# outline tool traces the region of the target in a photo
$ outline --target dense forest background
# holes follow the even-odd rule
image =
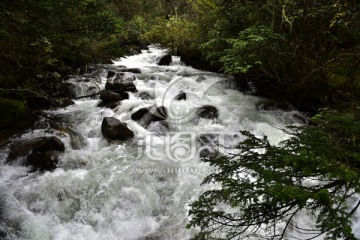
[[[185,62],[196,67],[221,71],[235,76],[240,86],[246,91],[246,82],[252,82],[257,88],[259,94],[288,100],[302,110],[314,112],[320,107],[337,105],[356,106],[360,90],[359,26],[360,18],[358,2],[354,0],[310,1],[273,0],[265,1],[179,0],[130,1],[124,0],[28,1],[5,1],[0,2],[1,11],[0,46],[0,86],[4,88],[31,87],[42,87],[50,81],[56,81],[89,63],[106,63],[111,59],[135,52],[151,43],[158,43],[172,50],[173,54],[181,55]]]
[[[306,207],[322,213],[318,220],[320,232],[330,233],[333,238],[341,236],[352,239],[350,219],[356,208],[349,209],[342,207],[350,188],[359,193],[360,165],[360,18],[360,4],[358,0],[239,0],[235,1],[215,0],[42,0],[2,0],[0,4],[0,129],[23,128],[28,124],[16,123],[15,118],[27,118],[26,110],[31,104],[28,95],[50,99],[61,97],[55,87],[73,73],[86,71],[86,66],[91,63],[110,63],[111,59],[134,53],[154,42],[170,49],[172,54],[181,56],[184,62],[198,68],[222,72],[233,76],[240,90],[247,91],[250,85],[256,86],[256,94],[291,103],[300,110],[315,116],[305,128],[281,148],[272,148],[265,143],[255,139],[245,144],[267,149],[270,155],[265,155],[275,161],[268,162],[262,159],[264,164],[249,165],[248,158],[229,169],[227,163],[219,160],[211,163],[227,172],[209,177],[208,182],[214,181],[228,187],[228,192],[207,193],[195,204],[191,213],[194,217],[191,226],[199,226],[203,230],[198,239],[206,239],[212,236],[211,226],[224,219],[233,220],[238,223],[235,233],[226,228],[231,236],[238,236],[240,227],[247,224],[259,225],[269,223],[273,218],[264,217],[275,213],[274,217],[285,216]],[[238,196],[250,202],[259,194],[268,199],[267,204],[250,205],[244,212],[245,218],[239,220],[223,213],[209,211],[219,202],[226,202],[234,207],[247,205]],[[257,186],[226,182],[231,176],[232,170],[246,167],[268,183],[278,183],[274,186],[261,182]],[[320,176],[323,182],[325,177],[329,183],[313,187],[304,187],[300,180],[310,176]],[[279,211],[290,202],[292,208],[284,213]],[[268,174],[267,169],[278,170],[280,174]],[[259,192],[251,192],[251,189],[260,189]],[[233,190],[241,188],[244,192]],[[262,189],[260,185],[269,187]]]

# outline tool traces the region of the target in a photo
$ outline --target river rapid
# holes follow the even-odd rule
[[[224,152],[226,147],[236,146],[243,138],[238,131],[247,130],[258,136],[267,135],[271,143],[276,144],[289,136],[282,130],[288,125],[301,123],[302,114],[291,108],[286,111],[273,108],[265,108],[267,100],[237,91],[227,76],[215,73],[197,70],[181,63],[175,56],[170,66],[161,66],[157,64],[161,56],[166,55],[166,50],[151,47],[140,54],[120,59],[111,66],[98,70],[98,77],[89,84],[78,84],[78,95],[86,94],[86,87],[96,85],[100,89],[104,89],[109,68],[116,69],[125,66],[129,68],[139,68],[142,72],[137,74],[134,83],[139,92],[130,94],[129,99],[123,101],[115,108],[98,107],[99,99],[84,98],[65,108],[45,111],[37,129],[29,130],[20,136],[11,138],[11,142],[43,136],[56,136],[62,140],[66,148],[55,170],[46,172],[32,171],[16,162],[9,164],[5,164],[10,150],[7,145],[1,150],[0,161],[1,166],[0,175],[0,229],[4,239],[63,240],[112,240],[116,239],[133,240],[147,240],[190,239],[197,229],[185,229],[188,218],[189,203],[197,198],[207,186],[200,186],[202,179],[214,170],[200,159],[200,152],[204,150]],[[104,117],[114,117],[128,125],[135,135],[133,139],[126,141],[109,141],[102,136],[101,126]],[[142,107],[165,106],[169,111],[169,118],[164,122],[153,122],[146,128],[131,119],[131,115]],[[212,119],[196,117],[196,109],[205,105],[215,106],[218,111],[218,118]],[[186,94],[186,100],[177,100],[173,98],[181,91]],[[46,121],[56,119],[62,124],[56,128]]]

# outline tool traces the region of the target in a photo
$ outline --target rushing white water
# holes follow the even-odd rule
[[[141,68],[142,74],[136,74],[135,84],[139,92],[133,94],[114,109],[97,107],[100,100],[83,99],[64,109],[45,112],[50,116],[61,118],[66,123],[63,128],[52,130],[47,128],[30,131],[22,135],[20,139],[29,139],[40,136],[56,135],[66,144],[66,152],[62,155],[57,170],[43,173],[30,171],[27,167],[5,164],[9,149],[4,149],[1,154],[0,187],[1,230],[7,233],[7,239],[62,240],[75,240],[124,239],[129,240],[162,239],[189,239],[196,232],[185,228],[188,218],[189,203],[197,198],[203,190],[199,183],[213,170],[199,158],[200,145],[198,140],[200,135],[213,134],[222,143],[228,146],[234,146],[242,139],[237,134],[242,130],[247,130],[257,135],[267,135],[272,143],[276,144],[288,137],[283,130],[287,124],[298,124],[301,114],[296,111],[258,110],[257,106],[265,100],[230,89],[226,76],[209,72],[200,71],[183,65],[180,61],[173,62],[171,66],[157,66],[160,57],[165,54],[165,50],[151,48],[141,54],[116,61],[114,67],[121,65],[131,68]],[[104,117],[114,117],[127,124],[135,134],[134,139],[124,142],[109,142],[101,134],[101,124]],[[168,127],[158,123],[152,123],[146,130],[129,117],[141,107],[154,106],[167,106],[170,118],[166,120]],[[195,110],[202,105],[210,105],[219,109],[219,117],[215,120],[195,117]],[[178,101],[173,99],[181,90],[187,93],[187,100]],[[99,87],[103,89],[106,82],[107,70],[102,70]],[[156,99],[143,100],[138,96],[143,92]]]

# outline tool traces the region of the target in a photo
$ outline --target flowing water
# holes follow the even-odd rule
[[[212,169],[199,156],[200,151],[208,146],[210,150],[223,151],[222,145],[234,146],[242,139],[238,131],[247,130],[259,136],[267,135],[271,142],[275,144],[289,136],[282,130],[289,124],[298,124],[301,114],[294,110],[285,111],[273,109],[262,111],[260,106],[267,101],[254,96],[244,94],[232,88],[231,83],[225,75],[197,70],[183,65],[176,57],[170,66],[157,66],[159,59],[167,51],[153,47],[137,55],[121,59],[113,64],[112,69],[120,68],[124,65],[129,68],[141,68],[142,74],[136,74],[135,84],[138,90],[114,109],[98,107],[100,100],[94,99],[82,99],[67,108],[43,112],[44,118],[39,129],[30,130],[19,137],[13,137],[12,142],[42,136],[57,136],[65,143],[66,149],[54,171],[38,172],[17,164],[5,164],[10,149],[6,147],[1,151],[0,191],[1,231],[7,235],[6,239],[63,240],[76,240],[123,239],[129,240],[162,239],[189,239],[197,230],[185,228],[188,218],[189,203],[195,200],[204,189],[200,184]],[[112,142],[106,141],[101,132],[101,124],[104,117],[114,117],[127,124],[136,135],[132,140]],[[165,122],[154,122],[146,129],[130,118],[131,114],[144,107],[165,106],[169,112],[169,117]],[[218,108],[219,116],[216,120],[196,117],[196,109],[204,105],[210,105]],[[103,90],[106,82],[107,69],[101,69],[96,85]],[[188,99],[179,101],[173,98],[181,91],[186,93]],[[46,121],[50,118],[61,120],[56,128]],[[87,93],[83,83],[78,86],[77,92],[82,94]]]

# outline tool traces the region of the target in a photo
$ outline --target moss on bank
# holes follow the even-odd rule
[[[31,126],[31,120],[30,115],[27,108],[26,103],[21,101],[8,99],[0,98],[0,130],[18,129],[22,129],[27,128]]]

